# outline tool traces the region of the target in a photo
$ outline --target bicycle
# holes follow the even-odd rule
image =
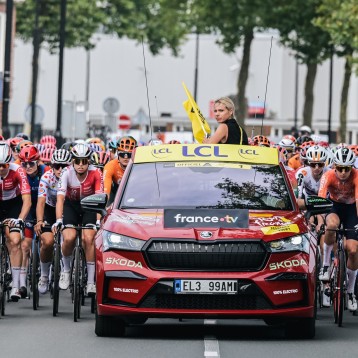
[[[9,300],[10,289],[11,291],[10,284],[12,280],[11,267],[10,257],[6,243],[6,239],[4,229],[7,225],[4,221],[0,223],[0,312],[1,316],[5,316],[5,309],[6,295]]]
[[[84,250],[82,244],[82,229],[88,229],[88,226],[83,226],[65,225],[64,228],[71,228],[76,230],[77,234],[75,243],[75,247],[73,251],[71,270],[70,279],[71,277],[70,286],[72,300],[74,307],[73,316],[74,322],[77,322],[80,317],[81,313],[81,305],[84,305],[85,301],[85,290],[87,283],[87,264]],[[92,297],[91,308],[92,312],[93,302],[94,298]]]
[[[335,231],[336,233],[337,252],[334,259],[333,265],[333,269],[331,275],[331,291],[333,299],[334,317],[334,322],[340,327],[342,327],[343,317],[343,313],[347,308],[346,296],[348,279],[347,274],[347,262],[346,255],[344,247],[344,234],[348,232],[357,231],[354,229],[345,229],[341,227],[337,229],[327,229],[327,231]]]
[[[61,232],[58,230],[54,237],[53,258],[51,268],[51,276],[49,286],[50,284],[50,293],[53,300],[53,314],[54,318],[58,313],[59,303],[59,293],[60,289],[59,287],[59,283],[61,268]]]

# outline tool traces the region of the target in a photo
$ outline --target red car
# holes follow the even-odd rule
[[[284,323],[288,335],[299,333],[307,338],[315,335],[316,236],[309,230],[308,216],[299,210],[284,167],[279,162],[277,150],[273,148],[227,145],[174,144],[138,147],[120,184],[114,203],[106,210],[106,194],[94,195],[83,200],[82,205],[85,210],[100,212],[104,215],[101,227],[96,237],[96,265],[97,305],[95,333],[99,336],[124,335],[126,325],[142,323],[152,317],[193,318],[263,318],[267,324]],[[324,212],[331,206],[329,200],[314,197],[307,203],[308,214]]]

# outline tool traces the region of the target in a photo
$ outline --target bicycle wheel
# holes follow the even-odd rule
[[[338,317],[339,297],[339,262],[338,258],[335,258],[334,265],[334,270],[333,279],[331,283],[331,291],[333,294],[333,300],[334,318],[334,323],[338,323]]]
[[[343,315],[344,310],[345,306],[345,289],[346,273],[345,258],[345,254],[344,250],[342,250],[338,252],[339,258],[339,266],[338,285],[339,283],[338,289],[339,287],[338,294],[338,313],[337,311],[338,318],[338,322],[337,322],[339,327],[342,327]]]
[[[32,292],[33,310],[37,310],[39,306],[39,293],[38,289],[39,273],[39,261],[38,240],[36,237],[35,241],[32,254],[31,276],[31,288]]]
[[[2,316],[4,315],[5,311],[5,302],[6,290],[5,284],[6,264],[6,254],[4,249],[2,245],[0,247],[0,312]]]
[[[73,312],[74,314],[73,318],[76,323],[80,315],[81,298],[80,297],[80,274],[81,276],[80,269],[80,249],[79,247],[75,247],[73,271],[74,278],[73,281],[73,300],[74,310]]]
[[[60,246],[57,240],[56,240],[54,244],[54,249],[53,270],[53,287],[52,291],[53,299],[53,314],[54,318],[56,316],[58,312],[59,302],[59,289],[60,269],[61,271],[60,262],[61,258],[60,251]]]

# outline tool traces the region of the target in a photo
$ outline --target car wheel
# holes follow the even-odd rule
[[[313,318],[303,318],[299,320],[291,321],[286,323],[285,328],[285,334],[286,338],[292,338],[311,339],[315,337],[315,324],[316,322],[315,317],[311,317]]]
[[[96,309],[95,318],[95,334],[100,337],[121,337],[125,335],[125,322],[119,319],[115,319],[114,317],[104,316],[98,315],[97,311]]]

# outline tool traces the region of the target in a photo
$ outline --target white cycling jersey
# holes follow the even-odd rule
[[[49,206],[56,207],[57,195],[58,179],[54,173],[52,169],[43,174],[40,180],[38,192],[38,198],[42,197],[46,198],[46,202]]]
[[[307,166],[301,168],[297,170],[296,175],[297,182],[298,188],[298,198],[301,198],[312,195],[317,195],[319,190],[320,180],[322,176],[328,169],[327,167],[324,167],[319,179],[317,180],[313,178],[312,171],[311,167]]]

